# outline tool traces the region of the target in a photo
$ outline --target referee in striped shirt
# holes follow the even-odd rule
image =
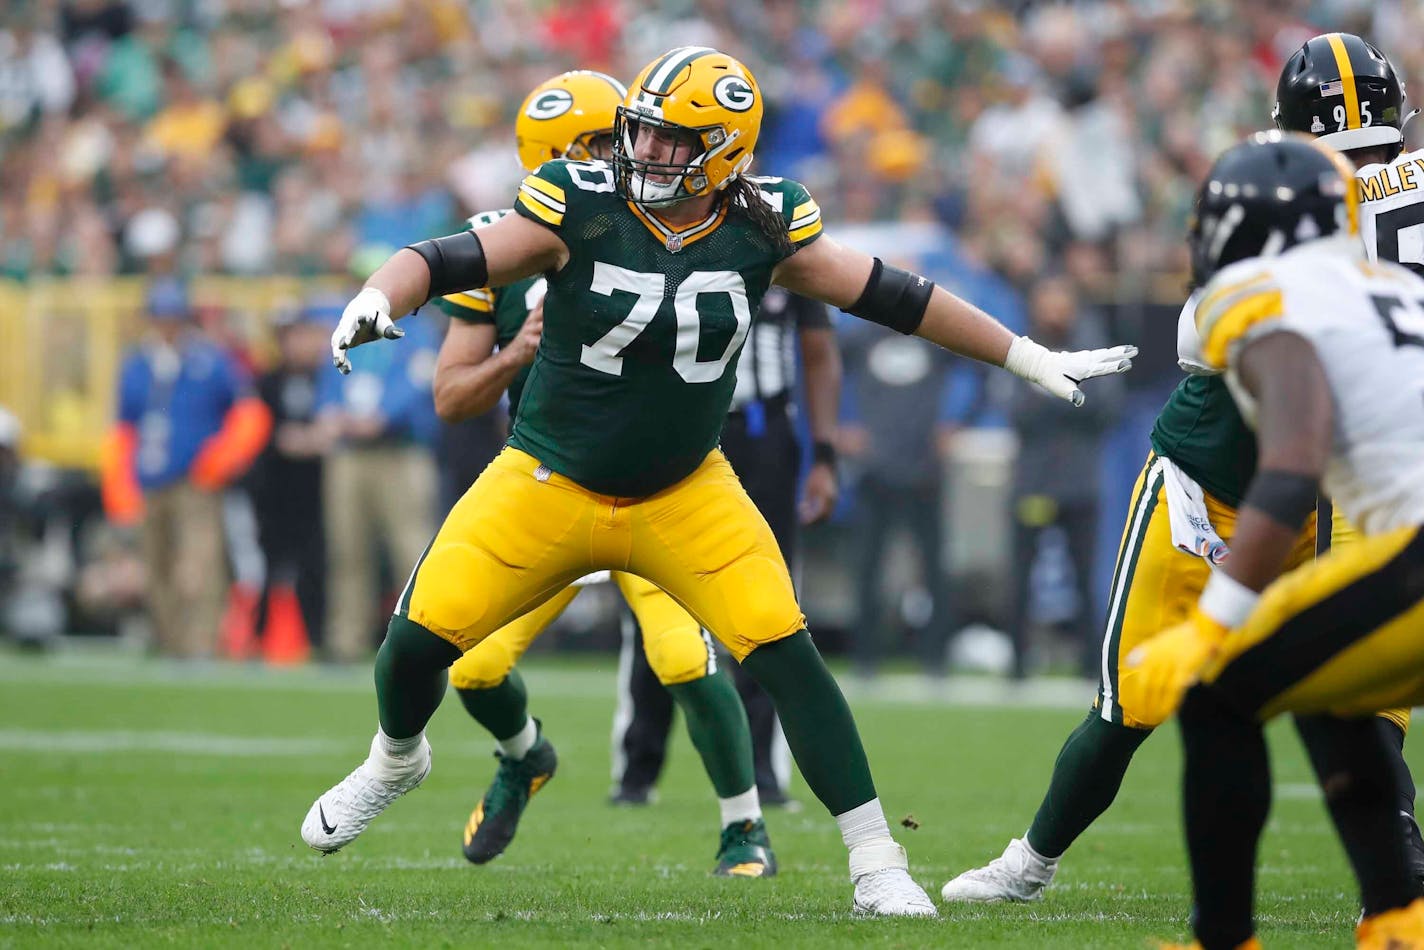
[[[833,441],[840,401],[841,362],[835,334],[825,305],[773,286],[765,295],[738,364],[736,387],[720,446],[751,498],[768,522],[795,577],[797,522],[810,524],[828,517],[835,506],[839,490]],[[623,641],[619,663],[619,696],[613,736],[613,803],[646,804],[663,766],[675,705],[647,663],[636,623],[625,612]],[[785,804],[791,760],[771,699],[734,663],[734,679],[747,711],[753,741],[756,784],[763,804]],[[797,502],[797,479],[801,458],[792,399],[796,381],[795,347],[799,347],[804,380],[804,404],[814,447],[799,508]]]

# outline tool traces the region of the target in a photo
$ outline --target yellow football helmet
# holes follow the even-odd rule
[[[653,208],[722,190],[740,176],[751,163],[764,109],[759,88],[750,71],[733,57],[707,47],[678,47],[657,58],[639,73],[617,113],[612,156],[620,192],[627,199]],[[673,141],[672,160],[654,161],[638,158],[635,151],[639,130],[646,127],[660,131]],[[677,160],[679,150],[687,153],[685,160]]]
[[[584,160],[608,158],[607,148],[599,149],[596,140],[601,136],[611,138],[617,109],[626,96],[626,88],[614,78],[603,73],[589,70],[574,70],[555,76],[536,87],[523,102],[516,120],[515,133],[518,156],[525,169],[531,171],[547,161],[558,158]]]

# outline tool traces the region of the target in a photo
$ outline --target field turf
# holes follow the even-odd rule
[[[323,859],[302,845],[297,828],[312,799],[362,759],[376,723],[368,670],[181,668],[123,657],[0,655],[0,946],[654,946],[679,948],[879,946],[1134,948],[1185,935],[1189,903],[1177,795],[1178,741],[1174,727],[1143,747],[1114,808],[1071,850],[1047,899],[1036,906],[944,907],[938,921],[865,920],[852,917],[844,851],[833,822],[800,784],[801,811],[767,814],[782,873],[767,881],[711,879],[717,824],[715,804],[685,735],[679,733],[656,805],[640,810],[607,806],[612,663],[533,662],[526,673],[535,706],[561,756],[558,777],[536,797],[511,851],[483,869],[466,864],[459,850],[459,830],[495,767],[489,746],[450,696],[430,726],[435,768],[424,786],[397,803],[346,851]],[[915,875],[934,897],[949,875],[994,856],[1032,817],[1061,741],[1081,717],[1092,690],[1083,683],[1042,679],[1016,691],[990,680],[954,678],[938,692],[906,674],[867,689],[847,683],[891,824],[912,815],[918,829],[897,828]],[[1258,914],[1266,947],[1347,947],[1356,913],[1354,886],[1289,726],[1272,731],[1276,799],[1262,853]]]

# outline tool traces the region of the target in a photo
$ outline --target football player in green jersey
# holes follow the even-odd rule
[[[683,711],[690,735],[719,798],[720,836],[714,873],[720,876],[759,877],[774,875],[776,867],[758,797],[748,718],[733,683],[718,669],[710,643],[697,623],[669,597],[640,578],[620,573],[612,575],[638,620],[650,666]],[[554,775],[558,756],[539,723],[529,715],[528,691],[514,666],[533,641],[579,594],[580,584],[609,578],[604,572],[579,582],[470,648],[450,669],[451,683],[469,714],[497,739],[499,764],[494,781],[474,809],[464,828],[462,850],[470,861],[482,865],[508,849],[530,797]],[[452,318],[441,350],[434,382],[436,409],[446,421],[457,421],[490,410],[507,388],[510,406],[517,408],[542,330],[544,277],[530,277],[506,287],[477,289],[440,297],[436,304]],[[515,127],[518,157],[528,173],[554,158],[609,159],[616,110],[626,96],[626,87],[603,73],[579,70],[560,74],[537,86],[522,103]],[[469,220],[473,230],[492,225],[510,211],[478,213]]]
[[[1238,509],[1256,472],[1258,442],[1234,403],[1223,376],[1202,355],[1195,324],[1196,298],[1191,298],[1179,317],[1179,365],[1187,372],[1154,421],[1148,457],[1134,492],[1111,585],[1098,694],[1085,720],[1069,735],[1056,761],[1045,796],[1024,837],[1012,839],[1001,856],[944,884],[941,895],[948,901],[1033,901],[1041,898],[1067,848],[1112,804],[1134,753],[1160,720],[1138,708],[1128,659],[1139,645],[1189,617],[1236,531]],[[1374,148],[1401,148],[1403,88],[1387,58],[1357,36],[1329,33],[1309,40],[1285,65],[1278,84],[1276,114],[1280,128],[1318,135],[1326,130],[1314,117],[1341,106],[1340,132],[1332,124],[1327,140],[1350,158],[1376,160]],[[1377,727],[1389,735],[1395,752],[1392,764],[1398,800],[1397,821],[1407,844],[1416,877],[1424,881],[1424,844],[1414,817],[1414,783],[1401,752],[1410,710],[1382,712]],[[1326,717],[1297,718],[1296,726],[1317,768],[1328,768],[1339,727]],[[1364,128],[1358,115],[1347,129],[1343,95],[1348,81],[1351,95],[1389,118]],[[1293,569],[1315,557],[1317,527],[1312,516],[1286,566]],[[1340,544],[1355,533],[1338,520],[1321,528],[1322,538]]]
[[[752,74],[737,60],[709,48],[682,47],[663,55],[642,70],[618,112],[612,164],[550,161],[523,181],[514,213],[486,228],[414,245],[391,256],[349,305],[333,335],[333,361],[344,369],[350,347],[402,334],[392,319],[436,296],[474,286],[501,286],[540,272],[548,280],[543,333],[507,447],[456,505],[411,576],[376,662],[379,728],[367,760],[313,803],[302,828],[311,847],[330,852],[352,841],[391,802],[425,778],[431,763],[423,728],[443,696],[446,669],[469,647],[591,570],[616,569],[639,575],[666,591],[728,648],[771,695],[807,785],[836,819],[847,847],[856,910],[880,915],[931,916],[937,909],[910,875],[904,850],[891,837],[851,711],[812,643],[775,538],[715,446],[733,392],[735,363],[761,297],[772,283],[1010,371],[1080,405],[1082,380],[1130,368],[1132,346],[1068,354],[1049,351],[929,281],[823,238],[819,207],[798,182],[747,176],[760,127],[763,100]]]

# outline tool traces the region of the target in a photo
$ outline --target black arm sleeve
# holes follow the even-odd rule
[[[429,297],[441,297],[454,292],[483,288],[488,285],[488,266],[480,239],[471,229],[455,234],[419,242],[408,246],[425,260],[430,272]]]
[[[847,312],[888,327],[906,335],[913,334],[921,323],[935,284],[926,278],[886,264],[877,257],[866,285],[860,296]]]

